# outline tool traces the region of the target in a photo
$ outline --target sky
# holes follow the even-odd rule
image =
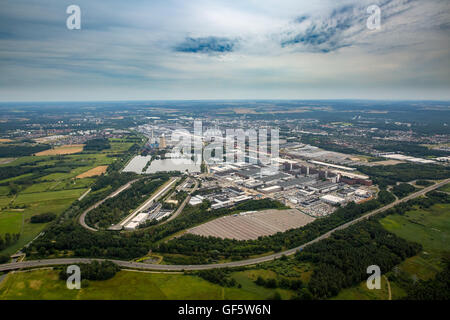
[[[146,0],[69,0],[2,0],[0,12],[0,101],[52,101],[226,99],[339,99],[450,100],[450,1],[446,0],[230,0]],[[78,5],[81,10],[81,29],[69,30],[65,24],[69,15],[65,12],[69,5]],[[367,9],[371,4],[380,7],[380,29],[367,28],[367,20],[372,21]]]

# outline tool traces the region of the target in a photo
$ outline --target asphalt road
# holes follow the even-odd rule
[[[85,216],[86,218],[87,213],[96,208],[106,201],[107,200],[116,196],[122,192],[127,189],[135,182],[139,180],[140,179],[136,179],[129,182],[122,186],[111,194],[102,200],[96,203],[87,209],[80,215],[79,220],[80,225],[89,230],[94,232],[98,231],[98,230],[87,225],[85,221]]]
[[[176,218],[183,210],[186,205],[190,200],[191,199],[191,195],[197,190],[199,184],[197,180],[194,181],[195,185],[193,189],[192,189],[190,193],[183,202],[180,206],[176,211],[175,213],[171,215],[168,219],[160,224],[161,225],[166,223]]]
[[[247,266],[269,261],[285,256],[292,255],[305,247],[328,237],[334,232],[338,230],[344,229],[358,222],[368,218],[393,207],[398,204],[423,195],[428,192],[438,188],[450,182],[450,178],[441,182],[418,191],[408,196],[369,213],[356,219],[342,225],[328,232],[309,242],[295,248],[287,250],[277,253],[257,258],[218,264],[198,265],[159,265],[107,259],[120,266],[126,268],[146,270],[174,271],[191,270],[201,270],[218,268]],[[101,261],[106,259],[74,258],[58,259],[36,260],[5,264],[0,265],[0,271],[7,271],[25,268],[30,268],[46,266],[61,265],[67,265],[81,263],[89,263],[96,260]]]

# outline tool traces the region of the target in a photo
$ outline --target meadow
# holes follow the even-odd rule
[[[145,300],[162,300],[166,299],[185,300],[197,299],[202,300],[217,299],[221,300],[240,299],[244,300],[251,299],[268,299],[273,297],[276,292],[287,298],[290,294],[286,290],[274,289],[268,289],[257,286],[243,273],[239,272],[234,275],[241,287],[225,288],[207,281],[197,276],[171,273],[157,273],[121,270],[111,279],[103,281],[90,281],[88,286],[79,290],[70,290],[66,288],[66,283],[58,278],[58,270],[42,269],[33,271],[10,273],[0,285],[0,300],[19,299],[17,300],[52,299],[62,300],[71,299],[87,300],[96,299]]]
[[[450,183],[448,184],[447,184],[438,189],[440,191],[441,191],[445,192],[450,193]]]

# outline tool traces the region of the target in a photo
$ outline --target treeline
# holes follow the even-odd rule
[[[416,191],[418,189],[413,186],[407,183],[402,183],[398,185],[395,185],[392,189],[392,193],[394,193],[397,197],[402,198]]]
[[[148,253],[149,243],[147,238],[143,236],[142,237],[125,235],[121,236],[119,233],[106,231],[90,232],[79,225],[75,222],[68,222],[61,224],[57,224],[53,226],[46,231],[45,235],[35,240],[28,248],[24,248],[24,252],[29,256],[36,258],[42,258],[57,252],[72,251],[75,257],[91,257],[114,258],[125,260],[129,260],[138,257],[143,256]]]
[[[111,147],[109,140],[105,138],[96,138],[98,139],[94,139],[86,141],[85,145],[83,149],[85,151],[101,151],[106,149],[110,149]]]
[[[41,151],[49,149],[49,145],[43,145],[39,144],[37,145],[1,145],[0,148],[0,158],[3,157],[17,157],[28,156]]]
[[[41,173],[41,176],[45,175],[48,173],[43,173],[43,171],[51,168],[54,166],[47,165],[38,167],[26,166],[23,165],[19,166],[12,166],[0,167],[0,180],[2,180],[22,175],[30,173],[37,173],[37,174]],[[27,177],[27,179],[33,179],[31,178]]]
[[[357,169],[362,172],[370,176],[372,180],[382,188],[385,188],[389,185],[394,185],[398,182],[407,182],[419,179],[439,180],[449,178],[450,176],[450,167],[440,165],[404,163],[390,166],[375,166],[371,167],[367,166],[362,166]]]
[[[120,271],[120,267],[114,263],[106,260],[101,262],[97,261],[93,261],[92,263],[84,264],[77,264],[80,268],[81,275],[81,279],[92,280],[106,280],[112,278],[116,273]],[[67,272],[67,267],[64,267],[59,274],[59,278],[66,281],[71,274]]]
[[[2,250],[14,244],[18,241],[20,237],[20,233],[7,233],[3,235],[0,234],[0,250]]]
[[[374,146],[375,149],[381,152],[399,152],[404,153],[411,156],[420,157],[425,157],[429,156],[438,157],[446,156],[449,154],[445,151],[433,149],[414,143],[402,142],[386,142],[383,144],[379,144]]]
[[[420,252],[422,248],[420,244],[409,242],[385,230],[378,221],[368,220],[357,224],[343,230],[337,231],[329,238],[313,244],[295,255],[300,262],[309,262],[315,265],[314,271],[308,284],[308,289],[315,298],[322,299],[337,295],[341,289],[353,286],[368,278],[367,267],[373,265],[379,266],[382,273],[386,273],[405,259],[415,255]]]
[[[374,199],[360,204],[351,203],[344,207],[338,209],[330,215],[324,218],[318,219],[300,228],[289,230],[283,233],[280,232],[270,236],[260,237],[256,240],[244,240],[224,239],[188,234],[179,237],[165,243],[161,243],[155,250],[162,253],[167,253],[188,255],[191,263],[196,264],[209,263],[223,259],[241,260],[249,257],[253,255],[257,255],[273,251],[277,252],[287,249],[299,246],[318,237],[328,231],[336,227],[352,220],[366,213],[376,209],[395,200],[395,198],[388,191],[380,191],[378,199]]]
[[[196,274],[200,277],[212,283],[214,283],[224,287],[233,287],[237,285],[237,284],[236,280],[230,277],[231,270],[227,268],[220,268],[218,269],[202,270],[197,272]]]
[[[276,288],[280,288],[284,289],[297,291],[303,288],[303,283],[301,280],[295,279],[290,279],[282,278],[278,280],[274,278],[264,279],[260,276],[257,276],[259,277],[255,280],[255,284],[271,289]]]
[[[169,175],[165,174],[156,174],[158,175],[153,175],[151,179],[143,179],[134,183],[127,190],[123,191],[118,195],[105,201],[103,204],[89,212],[86,217],[87,223],[93,226],[97,224],[100,228],[104,228],[118,222],[127,215],[140,204],[150,195],[155,191],[169,179]]]
[[[177,218],[163,225],[153,227],[147,230],[142,230],[131,233],[120,234],[116,232],[108,231],[91,232],[85,229],[71,219],[82,210],[75,203],[65,212],[62,215],[60,223],[54,225],[46,231],[45,235],[35,240],[29,247],[24,249],[27,255],[37,258],[44,257],[57,252],[73,251],[74,255],[80,257],[92,257],[115,258],[127,260],[143,256],[148,253],[149,249],[154,249],[158,246],[155,243],[165,237],[195,225],[198,221],[203,222],[215,215],[219,216],[233,212],[233,209],[223,209],[211,211],[207,211],[209,205],[206,202],[198,207],[190,207],[190,212],[185,212]],[[279,202],[264,199],[265,205],[272,208],[282,206]],[[94,204],[89,200],[84,207]]]
[[[41,214],[35,215],[31,217],[30,222],[33,223],[46,223],[52,221],[57,217],[55,213],[43,213]]]

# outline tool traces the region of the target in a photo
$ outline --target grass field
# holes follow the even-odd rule
[[[432,278],[435,274],[441,270],[442,266],[441,260],[444,253],[450,251],[450,204],[437,204],[426,210],[417,209],[410,211],[402,215],[391,215],[386,217],[381,220],[382,225],[388,230],[405,239],[423,244],[423,252],[416,256],[406,260],[398,267],[403,271],[420,279],[426,280]]]
[[[19,211],[2,211],[4,212],[0,212],[0,234],[11,233],[18,233],[21,231],[22,223],[23,212]]]
[[[448,184],[447,184],[438,189],[438,190],[450,193],[450,183]]]
[[[381,277],[381,288],[371,290],[367,288],[366,282],[362,282],[357,286],[350,288],[344,289],[337,295],[330,300],[388,300],[389,296],[387,283],[385,277]],[[405,296],[404,290],[391,281],[390,283],[391,289],[391,293],[392,301]]]
[[[166,299],[185,300],[198,299],[202,300],[217,299],[264,299],[271,298],[276,291],[275,289],[267,289],[256,286],[244,276],[239,274],[235,276],[243,288],[224,288],[195,276],[179,274],[152,273],[133,271],[120,271],[111,279],[104,281],[89,281],[89,286],[80,290],[71,290],[67,289],[64,281],[59,280],[57,271],[46,269],[27,272],[18,272],[9,274],[5,280],[0,284],[0,300],[23,299],[56,299],[60,300],[71,299],[89,300],[94,299],[147,300],[162,300]],[[284,292],[279,292],[283,296]]]
[[[405,239],[421,243],[426,251],[439,253],[445,250],[450,250],[450,204],[437,204],[426,210],[421,210],[419,209],[407,212],[403,215],[391,215],[386,217],[381,220],[381,224],[388,230]]]

